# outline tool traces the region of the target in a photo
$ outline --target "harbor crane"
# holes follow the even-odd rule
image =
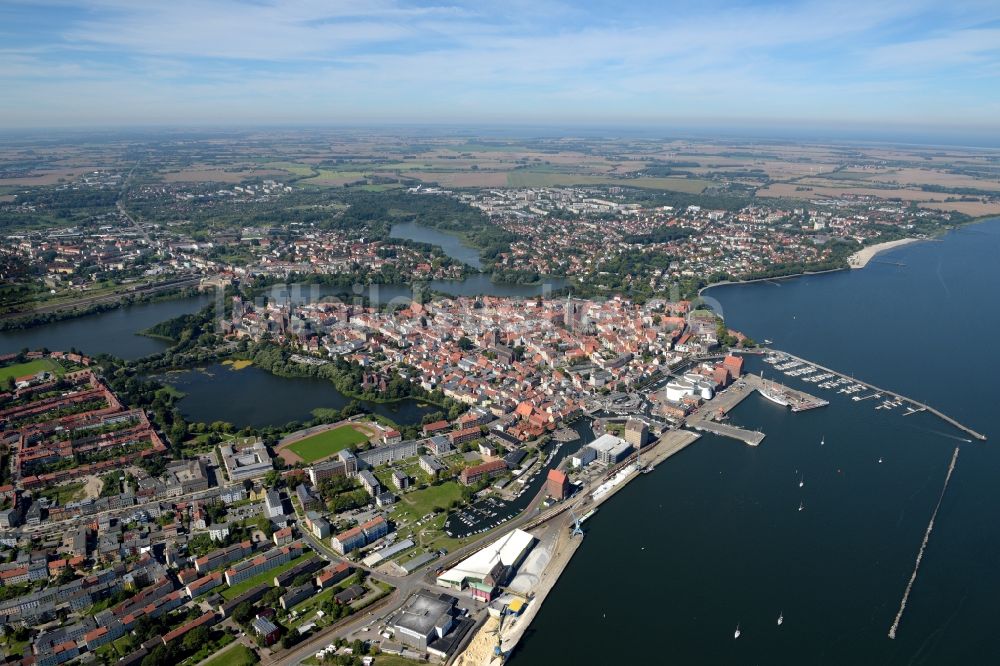
[[[570,514],[573,521],[571,528],[571,536],[583,536],[584,534],[581,524],[580,519],[578,518],[573,510],[570,510]]]
[[[499,617],[499,622],[496,629],[492,632],[496,637],[496,644],[494,650],[494,657],[503,657],[504,655],[502,647],[502,631],[505,617],[507,613],[506,605],[501,611]]]

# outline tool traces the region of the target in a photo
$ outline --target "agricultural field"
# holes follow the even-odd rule
[[[618,178],[606,176],[586,174],[579,174],[563,171],[554,172],[527,170],[518,170],[507,173],[507,185],[514,187],[543,187],[601,185],[622,186],[690,193],[701,193],[711,183],[707,180],[669,177]]]

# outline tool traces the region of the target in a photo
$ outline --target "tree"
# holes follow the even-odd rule
[[[211,637],[209,629],[204,626],[200,626],[189,631],[182,641],[182,646],[184,650],[190,653],[194,653],[210,642]]]
[[[261,601],[266,606],[273,606],[278,605],[280,598],[284,593],[285,590],[281,587],[271,587],[264,595]]]
[[[280,488],[282,483],[281,473],[276,470],[271,470],[264,476],[264,483],[265,487],[275,489]]]
[[[238,623],[242,625],[248,624],[253,619],[255,612],[254,606],[249,602],[243,602],[234,609],[232,617]]]

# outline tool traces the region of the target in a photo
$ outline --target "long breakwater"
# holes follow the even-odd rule
[[[929,522],[922,542],[920,547],[912,573],[903,595],[898,611],[888,633],[889,639],[895,639],[910,593],[916,580],[920,565],[929,541],[935,520],[946,492],[956,465],[960,449],[956,446],[950,463],[940,495]]]

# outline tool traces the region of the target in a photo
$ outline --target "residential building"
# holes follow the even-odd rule
[[[381,491],[381,487],[380,483],[374,475],[368,470],[362,470],[358,476],[362,484],[368,493],[373,497],[377,496]]]
[[[287,546],[273,549],[257,556],[240,562],[225,571],[226,582],[230,587],[290,561],[301,555],[301,545],[296,542]]]
[[[440,472],[447,469],[440,461],[428,455],[423,455],[419,457],[419,465],[422,470],[433,478]]]
[[[339,555],[344,555],[362,547],[367,543],[365,534],[360,527],[355,527],[335,535],[331,540],[331,546]]]
[[[252,622],[253,631],[260,637],[265,646],[269,646],[277,642],[280,637],[280,630],[272,621],[265,617],[257,615]]]
[[[624,440],[634,448],[639,449],[645,446],[649,431],[646,423],[638,419],[629,419],[626,424],[624,435]]]
[[[278,491],[276,490],[269,490],[265,497],[265,511],[268,518],[278,518],[285,515],[283,504]]]
[[[507,468],[506,462],[502,459],[499,459],[463,469],[459,475],[459,481],[466,486],[472,485],[485,478],[491,478],[499,475],[505,472]]]
[[[395,487],[399,490],[403,490],[409,486],[409,477],[405,474],[398,470],[393,470],[392,475],[392,480]]]
[[[359,453],[356,457],[370,467],[374,467],[400,460],[416,456],[418,452],[418,440],[401,441],[395,444],[388,444],[376,447]]]

